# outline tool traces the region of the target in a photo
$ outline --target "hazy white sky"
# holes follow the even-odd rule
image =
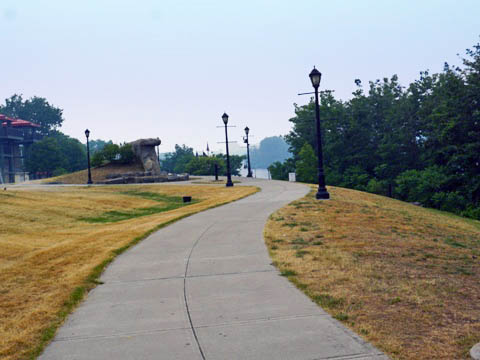
[[[309,97],[298,97],[296,93],[311,90],[308,74],[314,64],[323,74],[321,88],[335,90],[337,98],[348,99],[354,88],[354,79],[359,78],[365,82],[397,73],[404,86],[415,79],[421,70],[441,71],[444,61],[460,65],[457,55],[478,42],[480,33],[480,0],[413,0],[391,1],[345,0],[249,1],[91,0],[76,1],[54,0],[0,0],[0,100],[17,93],[29,97],[35,95],[43,97],[64,110],[65,121],[61,131],[84,142],[85,128],[91,129],[91,137],[121,142],[146,137],[161,137],[161,151],[171,151],[176,143],[185,143],[200,151],[208,144],[214,149],[222,147],[223,135],[221,116],[225,110],[230,116],[232,140],[240,140],[245,126],[249,126],[256,142],[267,136],[285,134],[290,130],[289,118],[293,116],[293,103],[305,104]]]

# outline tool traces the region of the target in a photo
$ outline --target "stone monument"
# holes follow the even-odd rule
[[[143,167],[143,172],[116,173],[107,175],[104,184],[118,184],[141,183],[150,183],[176,181],[184,181],[189,180],[189,174],[172,174],[160,171],[160,166],[155,147],[161,144],[161,140],[158,138],[149,138],[147,139],[141,139],[128,143],[131,145],[134,155]]]
[[[161,145],[161,140],[158,138],[149,138],[147,139],[140,139],[129,143],[132,147],[133,153],[140,161],[144,167],[144,171],[152,174],[152,176],[159,176],[161,173],[160,167],[157,155],[154,147]]]

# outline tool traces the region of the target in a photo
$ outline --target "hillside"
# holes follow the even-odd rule
[[[416,206],[389,198],[343,188],[329,187],[332,200],[320,201],[314,200],[314,192],[288,205],[271,216],[265,229],[265,238],[275,264],[295,285],[336,318],[387,353],[394,359],[466,359],[471,346],[480,340],[480,266],[478,260],[480,253],[480,222],[463,218],[447,213]]]
[[[124,164],[110,164],[93,168],[91,170],[92,180],[94,183],[99,182],[106,180],[106,176],[109,174],[118,174],[132,172],[143,172],[143,166],[139,163],[123,165]],[[59,176],[45,179],[41,179],[39,182],[43,183],[47,183],[74,184],[86,184],[88,179],[88,172],[87,169],[75,172]]]

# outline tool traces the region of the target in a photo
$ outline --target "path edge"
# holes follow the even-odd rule
[[[256,190],[252,193],[245,195],[233,200],[227,201],[187,214],[181,215],[164,223],[155,226],[141,235],[136,237],[123,246],[112,250],[109,256],[94,268],[84,280],[82,284],[73,289],[67,301],[63,304],[61,308],[56,314],[50,325],[43,329],[40,335],[40,343],[35,346],[27,355],[29,359],[34,360],[43,353],[46,347],[54,338],[58,330],[63,324],[67,318],[86,297],[86,295],[98,285],[104,284],[99,279],[109,264],[113,262],[115,258],[159,230],[178,221],[196,214],[240,200],[256,194],[262,190],[257,186],[250,186]]]

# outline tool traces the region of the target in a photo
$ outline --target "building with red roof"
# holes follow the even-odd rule
[[[41,140],[42,136],[38,132],[39,125],[23,119],[13,118],[0,114],[0,183],[12,183],[24,181],[29,179],[28,173],[26,172],[25,165],[26,154],[28,153],[28,148],[35,142]]]

